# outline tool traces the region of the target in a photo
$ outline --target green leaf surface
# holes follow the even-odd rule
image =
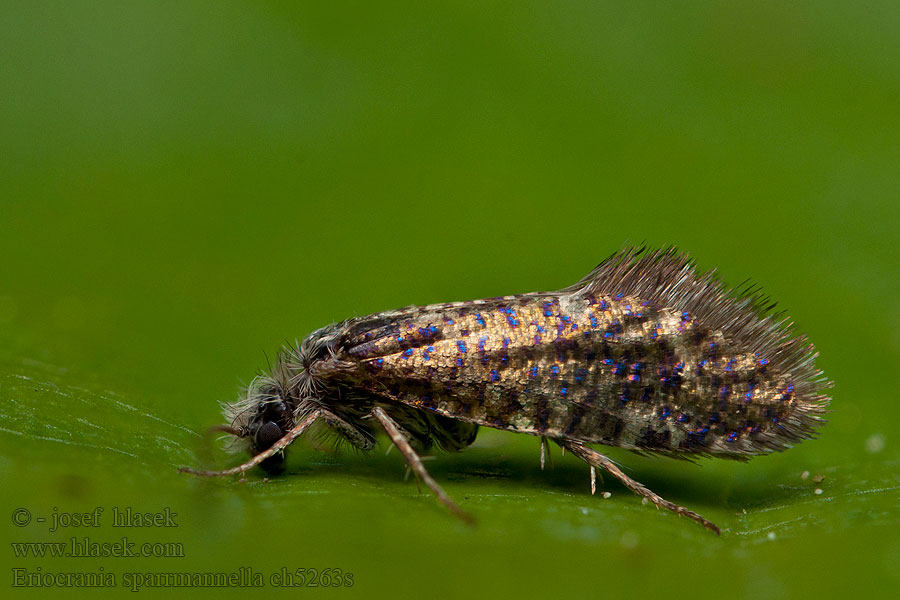
[[[900,442],[895,371],[900,361],[900,302],[897,294],[900,167],[900,11],[892,4],[696,3],[689,8],[592,3],[296,6],[275,2],[11,3],[0,8],[0,399],[0,509],[5,515],[2,575],[15,596],[189,595],[416,597],[887,597],[900,583]],[[587,467],[557,451],[542,472],[537,438],[483,429],[472,448],[426,461],[429,471],[478,522],[473,528],[456,519],[410,477],[398,451],[324,453],[304,438],[290,449],[286,475],[205,480],[177,472],[179,465],[225,467],[242,460],[202,433],[281,345],[336,320],[403,306],[558,288],[571,284],[626,241],[678,245],[734,285],[749,277],[779,302],[822,353],[817,362],[836,383],[829,421],[817,439],[746,464],[708,459],[697,464],[601,448],[642,484],[720,524],[722,536],[646,504],[607,475],[591,497]],[[127,544],[180,556],[23,556],[29,543],[71,543]],[[235,573],[239,579],[221,588],[177,585],[176,574]],[[112,588],[64,587],[61,573],[113,576]],[[115,514],[164,514],[154,527],[115,527]],[[319,587],[285,587],[284,575],[299,570]],[[263,590],[239,585],[246,576],[262,578]]]

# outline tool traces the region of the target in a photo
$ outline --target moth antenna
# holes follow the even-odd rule
[[[246,433],[243,427],[236,427],[232,425],[221,425],[210,426],[206,431],[206,436],[216,432],[221,432],[229,434],[239,438],[245,437]]]

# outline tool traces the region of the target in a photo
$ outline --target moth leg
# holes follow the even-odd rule
[[[180,467],[177,471],[182,472],[191,473],[199,476],[210,477],[227,476],[237,474],[243,474],[266,459],[281,451],[289,445],[307,429],[321,415],[321,411],[316,410],[307,416],[304,420],[289,431],[269,448],[252,457],[252,458],[244,463],[233,468],[219,471],[203,470],[186,467]]]
[[[451,499],[425,469],[421,459],[401,432],[398,426],[381,407],[375,407],[371,413],[381,424],[394,444],[404,456],[413,472],[429,487],[439,500],[455,514],[468,523],[474,523],[474,519],[457,505]]]
[[[540,463],[541,470],[544,470],[545,466],[545,462],[549,463],[549,464],[552,469],[553,465],[549,450],[549,441],[545,436],[541,436]]]
[[[720,528],[707,519],[696,513],[666,500],[650,490],[645,486],[629,477],[611,460],[605,456],[577,442],[561,440],[558,442],[593,468],[598,467],[602,468],[621,481],[625,486],[638,495],[648,499],[658,507],[662,507],[692,520],[713,531],[719,536]],[[594,481],[592,476],[592,489],[594,486]]]

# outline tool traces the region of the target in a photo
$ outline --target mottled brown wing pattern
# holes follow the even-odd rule
[[[637,297],[605,297],[590,293],[572,293],[564,295],[532,294],[410,309],[350,321],[339,341],[336,359],[359,366],[355,371],[335,373],[346,383],[418,408],[496,428],[639,450],[715,454],[738,458],[777,449],[808,432],[808,427],[794,414],[805,409],[794,396],[790,373],[777,373],[766,358],[742,351],[720,333],[704,327],[687,312],[676,312]]]

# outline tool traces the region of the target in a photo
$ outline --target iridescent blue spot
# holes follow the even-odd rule
[[[479,338],[479,343],[478,341],[477,348],[478,352],[483,353],[485,352],[485,345],[488,338],[489,337],[483,336]]]
[[[560,393],[562,396],[566,396],[568,392],[567,387],[563,387],[560,389]]]
[[[495,382],[499,381],[500,377],[498,371],[494,369],[490,371],[490,378],[491,382]]]
[[[600,307],[601,310],[607,310],[609,306],[607,302],[605,300],[601,300]]]
[[[413,350],[411,348],[406,350],[402,353],[402,358],[404,359],[408,359],[413,354]]]
[[[789,384],[786,389],[786,393],[791,394],[793,393],[794,388],[793,384]]]
[[[560,315],[559,319],[560,318],[563,322],[568,322],[570,321],[570,317],[566,315]]]
[[[690,316],[688,311],[684,311],[682,314],[682,321],[688,321],[690,320]]]
[[[617,294],[616,295],[616,299],[619,300],[625,295],[623,293],[619,293]]]
[[[635,373],[635,374],[630,375],[628,379],[632,382],[638,382],[642,379],[641,378],[639,374]]]
[[[464,353],[468,352],[467,351],[467,346],[465,342],[461,340],[460,339],[457,343],[458,348],[459,352]]]
[[[554,365],[551,367],[551,371],[552,377],[555,377],[559,375],[560,370],[558,365]]]
[[[699,363],[699,367],[703,367],[707,364],[707,360],[703,360]]]
[[[423,352],[423,359],[427,361],[431,358],[430,354],[434,352],[434,347],[432,346],[428,346]]]
[[[575,370],[575,380],[578,382],[582,382],[587,373],[587,369],[581,368],[579,368]]]
[[[454,325],[455,323],[455,321],[453,319],[445,317],[444,320],[446,324],[450,325]]]
[[[571,326],[571,330],[574,331],[576,331],[578,328],[578,324],[573,322]]]
[[[475,315],[476,320],[483,328],[485,325],[485,321],[481,314],[479,313]]]
[[[630,315],[632,314],[631,305],[625,305],[624,315]]]
[[[739,432],[735,431],[730,433],[727,439],[727,442],[733,443],[737,440],[739,436]]]
[[[543,333],[545,330],[543,326],[539,325],[537,325],[537,331]]]
[[[679,362],[675,365],[675,369],[679,370],[683,370],[684,366],[684,362]]]
[[[670,416],[670,410],[668,407],[664,407],[663,410],[660,415],[659,418],[660,421],[664,420]]]
[[[508,324],[513,328],[517,328],[519,324],[519,322],[517,318],[508,315],[506,319]]]
[[[511,341],[509,337],[504,337],[503,342],[503,347],[507,349]]]
[[[760,365],[764,366],[768,364],[769,363],[768,359],[760,359],[759,362]]]
[[[457,358],[456,361],[456,365],[458,366],[462,366],[463,362],[463,359],[461,358]]]
[[[752,390],[744,394],[744,398],[748,401],[752,400],[753,396],[753,394]]]
[[[598,321],[596,317],[592,311],[590,314],[589,312],[589,318],[591,325],[592,328],[597,328],[598,326]]]
[[[403,340],[403,339],[402,335],[398,335],[400,334],[396,335],[396,339],[398,342],[402,342]]]
[[[614,374],[617,375],[623,375],[625,371],[626,367],[623,363],[618,363],[618,361],[615,365],[614,370]]]
[[[611,338],[613,337],[613,333],[609,331],[608,331],[604,333],[604,337],[607,338]]]
[[[546,316],[552,316],[553,312],[552,311],[553,302],[547,302],[543,304],[544,314]]]
[[[384,359],[383,358],[379,358],[375,361],[378,366],[382,366],[384,361]]]
[[[529,376],[533,378],[537,376],[538,372],[538,366],[532,366],[530,369]]]
[[[613,364],[613,360],[609,358],[607,358],[603,360],[604,364],[608,365],[612,365]]]
[[[534,344],[540,344],[542,339],[540,335],[534,335]]]
[[[684,423],[690,420],[689,416],[683,413],[682,413],[677,417],[677,421],[680,423]]]

